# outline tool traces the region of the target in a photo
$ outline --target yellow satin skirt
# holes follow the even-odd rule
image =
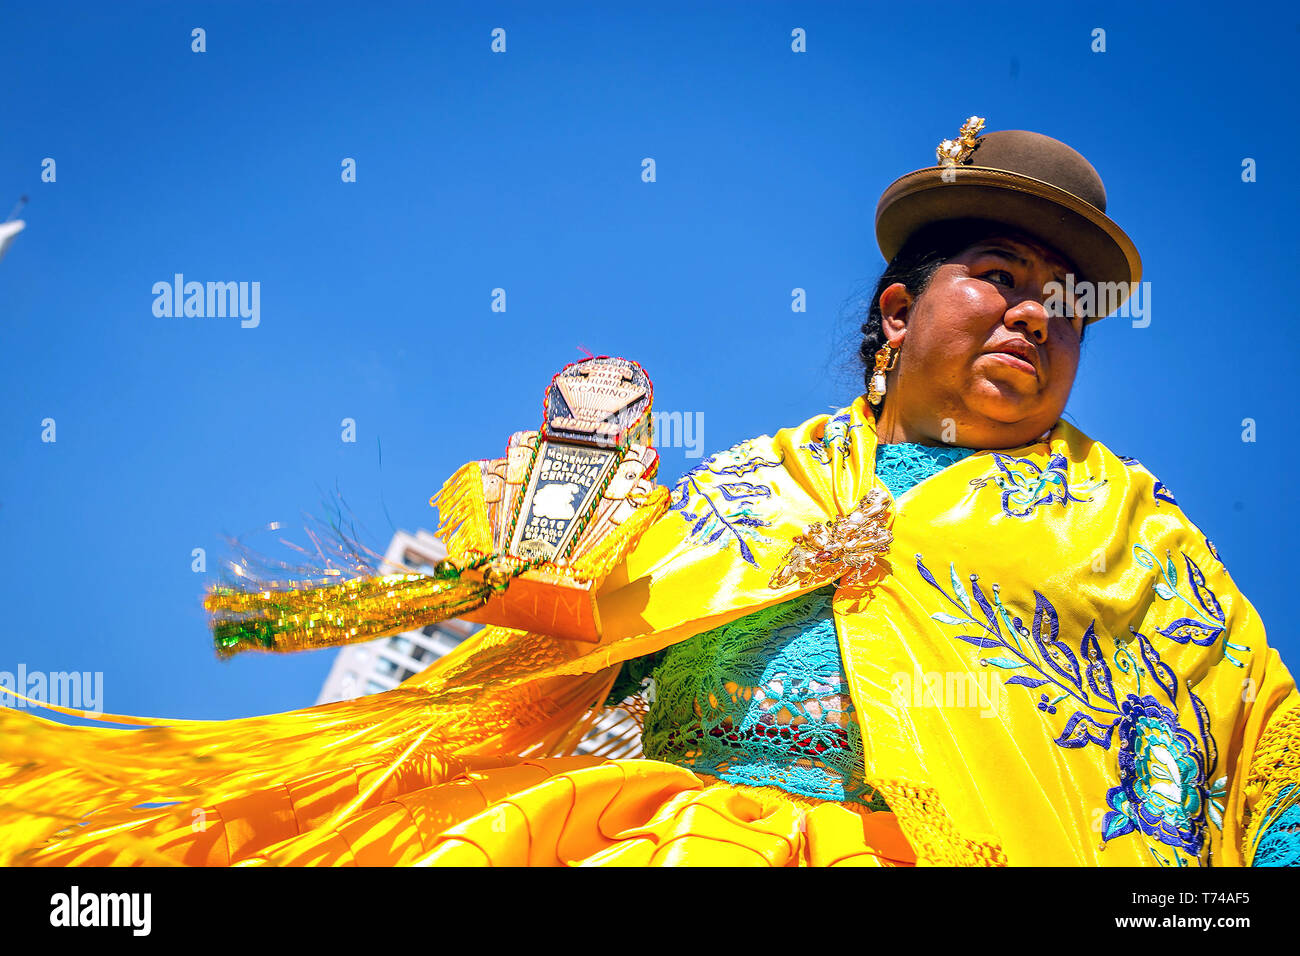
[[[25,862],[48,865],[98,865],[171,862],[179,865],[660,866],[912,866],[916,860],[892,813],[799,797],[771,787],[740,787],[656,760],[575,756],[517,760],[495,757],[468,757],[385,774],[382,787],[368,786],[366,768],[324,773],[203,810],[193,809],[152,821],[119,839],[79,840],[76,835],[37,851]],[[360,807],[335,826],[339,807]]]

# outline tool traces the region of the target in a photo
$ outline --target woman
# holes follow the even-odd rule
[[[6,861],[53,864],[136,862],[287,864],[1231,865],[1296,862],[1300,698],[1255,614],[1204,537],[1160,482],[1133,458],[1121,458],[1062,419],[1087,325],[1103,317],[1064,289],[1129,288],[1141,278],[1134,246],[1105,214],[1105,189],[1090,164],[1062,142],[1020,130],[978,135],[983,121],[972,118],[931,167],[903,176],[881,196],[876,231],[888,263],[863,329],[868,391],[846,408],[714,454],[680,479],[668,508],[599,586],[604,636],[596,646],[490,626],[394,692],[289,714],[214,724],[157,721],[132,734],[53,727],[17,713],[5,715],[8,820],[0,831]],[[638,717],[645,759],[568,756],[597,720],[613,713]]]

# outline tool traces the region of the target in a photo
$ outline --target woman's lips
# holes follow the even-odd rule
[[[1037,378],[1037,372],[1034,366],[1022,357],[1006,352],[995,352],[985,353],[1000,360],[1013,367],[1020,369]]]

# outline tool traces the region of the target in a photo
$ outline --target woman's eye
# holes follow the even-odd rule
[[[996,281],[1004,282],[1008,287],[1014,287],[1015,283],[1014,277],[1010,273],[1005,270],[992,270],[983,273],[981,277],[1002,277]]]

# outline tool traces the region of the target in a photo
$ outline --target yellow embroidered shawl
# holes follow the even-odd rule
[[[881,791],[923,864],[1157,865],[1248,863],[1260,833],[1300,793],[1300,709],[1292,678],[1265,640],[1263,625],[1206,540],[1152,474],[1060,420],[1043,443],[970,455],[914,487],[894,502],[891,544],[872,582],[838,589],[834,609],[841,650],[864,741],[867,782]],[[0,818],[0,855],[9,862],[97,805],[81,841],[130,847],[146,860],[188,838],[175,825],[180,813],[214,813],[237,830],[240,807],[311,770],[380,766],[328,822],[336,825],[390,783],[394,768],[424,754],[430,781],[453,772],[458,756],[563,754],[599,708],[620,664],[828,582],[824,579],[773,590],[768,583],[796,535],[814,523],[849,511],[875,486],[875,421],[862,396],[845,410],[745,442],[702,462],[679,482],[668,508],[602,584],[597,598],[605,636],[598,646],[490,626],[393,692],[286,714],[215,723],[108,717],[147,727],[131,731],[60,727],[19,712],[3,714],[5,807]],[[181,800],[170,810],[131,810],[135,802]]]

